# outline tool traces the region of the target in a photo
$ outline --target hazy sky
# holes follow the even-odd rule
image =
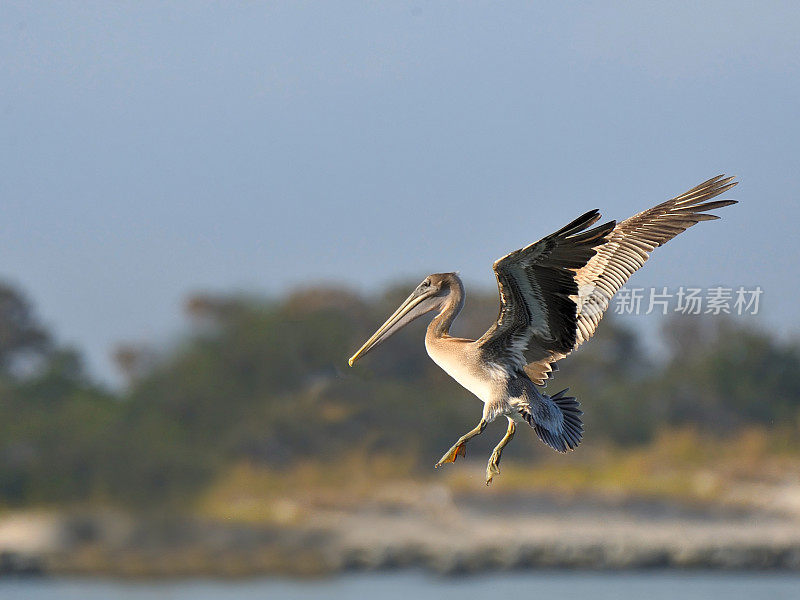
[[[740,200],[719,222],[703,223],[659,252],[634,281],[638,285],[762,285],[764,320],[774,327],[798,332],[797,285],[800,149],[800,9],[798,2],[576,3],[385,3],[5,2],[0,3],[0,277],[22,286],[61,339],[86,349],[95,372],[107,377],[113,372],[107,356],[116,342],[162,340],[181,328],[181,301],[190,291],[243,289],[274,294],[322,280],[342,281],[366,291],[402,278],[420,279],[432,271],[459,270],[471,286],[492,286],[491,261],[597,206],[610,218],[624,218],[721,172],[739,175],[742,183],[730,196]]]

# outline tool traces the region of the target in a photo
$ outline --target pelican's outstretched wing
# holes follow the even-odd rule
[[[652,251],[698,222],[720,218],[707,211],[735,204],[735,200],[708,201],[736,185],[734,178],[719,175],[674,198],[620,222],[608,236],[605,243],[596,248],[596,252],[585,265],[577,270],[575,278],[578,287],[579,305],[576,323],[575,344],[566,351],[556,350],[552,355],[539,359],[534,358],[525,370],[531,379],[540,384],[547,378],[552,370],[552,363],[564,357],[593,335],[614,294],[619,290],[635,271],[642,267]]]
[[[499,287],[501,306],[497,321],[477,342],[485,360],[509,371],[522,371],[529,361],[540,361],[550,356],[569,352],[576,344],[578,308],[578,285],[575,273],[585,266],[615,227],[614,221],[586,230],[601,217],[596,209],[585,214],[554,233],[531,245],[511,253],[495,262],[493,266]]]

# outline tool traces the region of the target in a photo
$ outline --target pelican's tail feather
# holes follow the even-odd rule
[[[518,411],[534,430],[541,441],[557,451],[564,452],[575,449],[581,443],[583,432],[583,426],[581,418],[582,412],[575,397],[565,396],[568,388],[550,396],[537,392],[537,398],[527,406],[523,407]]]

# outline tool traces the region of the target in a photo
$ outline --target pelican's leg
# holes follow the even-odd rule
[[[483,432],[487,425],[487,421],[482,418],[478,425],[473,429],[459,438],[458,440],[450,449],[439,461],[435,466],[436,469],[446,463],[455,462],[458,456],[465,456],[465,448],[466,444],[469,440]]]
[[[487,486],[491,483],[493,476],[500,473],[499,464],[503,449],[514,436],[516,427],[513,421],[509,419],[508,429],[505,435],[494,449],[491,455],[487,466],[486,475],[486,484]]]

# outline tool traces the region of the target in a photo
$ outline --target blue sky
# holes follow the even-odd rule
[[[181,300],[193,290],[245,290],[274,294],[320,281],[344,282],[366,292],[400,279],[420,279],[429,272],[459,270],[469,286],[492,287],[491,261],[597,206],[608,218],[624,218],[721,172],[738,175],[742,183],[730,196],[742,201],[717,222],[703,224],[659,251],[633,281],[639,286],[762,285],[762,322],[785,333],[800,330],[795,300],[800,185],[800,5],[792,2],[618,3],[307,3],[3,2],[0,10],[0,277],[22,286],[61,339],[85,349],[94,372],[108,378],[114,373],[108,355],[118,341],[162,341],[181,329]]]

